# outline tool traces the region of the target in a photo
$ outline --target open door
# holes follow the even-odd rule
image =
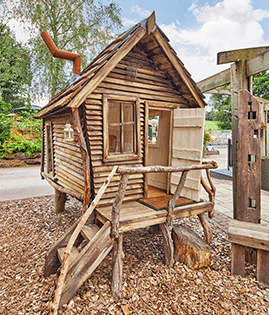
[[[172,152],[172,158],[171,165],[177,167],[197,164],[201,164],[202,160],[203,152],[204,124],[205,114],[205,109],[199,108],[190,108],[186,109],[174,109],[173,129]],[[181,195],[183,197],[198,201],[199,200],[201,171],[189,171],[184,188]],[[171,175],[170,188],[171,193],[174,193],[182,173],[175,173]]]
[[[148,160],[147,165],[155,165],[170,166],[170,159],[171,133],[171,116],[172,112],[168,109],[154,108],[149,108],[148,121]],[[169,191],[169,173],[150,173],[147,177],[148,186],[157,188],[162,190],[166,192]]]

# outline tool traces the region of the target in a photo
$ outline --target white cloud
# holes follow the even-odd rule
[[[183,61],[195,80],[200,80],[224,69],[220,66],[216,66],[217,52],[243,48],[269,45],[269,41],[263,38],[264,32],[260,23],[264,19],[269,17],[269,11],[257,9],[256,11],[251,4],[251,0],[222,0],[212,7],[207,3],[200,7],[195,0],[189,9],[200,24],[197,29],[185,29],[174,23],[167,25],[161,25],[161,27],[171,41],[171,43],[178,53],[179,58]]]
[[[122,23],[124,27],[129,27],[133,26],[137,23],[139,22],[135,19],[132,19],[122,18]]]
[[[147,10],[140,7],[138,6],[140,5],[135,5],[131,6],[131,13],[134,12],[138,14],[141,18],[145,18],[149,16],[151,13],[151,12]]]

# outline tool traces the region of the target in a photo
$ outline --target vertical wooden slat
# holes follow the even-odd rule
[[[144,136],[144,166],[148,166],[148,128],[149,112],[149,108],[148,103],[149,102],[145,101],[145,115]],[[144,174],[144,197],[147,198],[148,196],[148,174]]]
[[[83,161],[84,179],[84,194],[83,207],[82,211],[83,213],[87,210],[90,200],[91,196],[91,192],[90,188],[91,184],[90,179],[91,179],[90,172],[90,159],[89,152],[87,146],[87,144],[84,138],[80,120],[79,113],[79,109],[75,108],[72,108],[73,121],[75,125],[77,135]]]

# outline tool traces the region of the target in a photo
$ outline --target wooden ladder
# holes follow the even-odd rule
[[[106,222],[101,228],[94,224],[84,225],[79,235],[75,244],[72,248],[69,259],[68,271],[65,278],[65,282],[59,303],[59,307],[69,302],[69,301],[75,294],[80,287],[90,276],[111,250],[113,246],[110,236],[111,230],[111,226],[110,222]],[[46,258],[45,269],[44,275],[48,276],[56,271],[61,264],[63,260],[64,253],[66,249],[66,246],[75,227],[72,227],[53,247],[49,252]]]

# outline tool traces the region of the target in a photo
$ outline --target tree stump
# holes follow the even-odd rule
[[[174,257],[175,261],[178,261],[185,264],[192,269],[198,269],[203,267],[207,267],[211,261],[211,257],[210,246],[193,231],[188,228],[180,226],[174,226],[173,229],[172,236],[174,243],[175,251]]]
[[[65,203],[67,199],[66,194],[62,192],[58,191],[60,190],[55,189],[55,212],[58,213],[64,212],[65,208]]]

